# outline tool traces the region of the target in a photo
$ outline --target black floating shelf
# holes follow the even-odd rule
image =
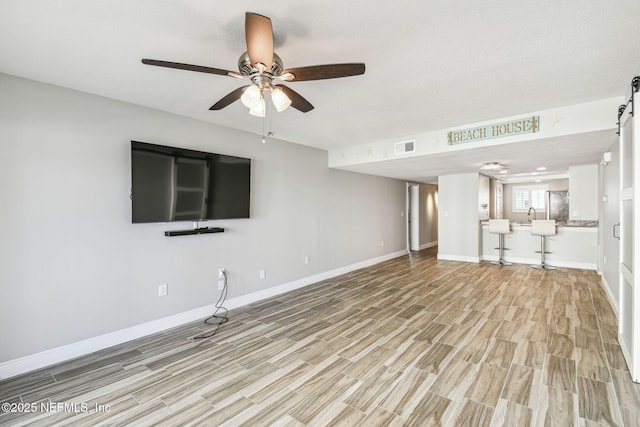
[[[192,235],[197,234],[202,234],[221,233],[225,231],[225,228],[215,227],[207,227],[205,228],[200,228],[184,230],[179,230],[165,231],[165,236],[173,237],[176,236]]]

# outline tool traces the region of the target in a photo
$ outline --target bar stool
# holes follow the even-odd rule
[[[531,234],[535,236],[540,236],[541,244],[541,251],[534,251],[541,254],[541,260],[539,265],[532,266],[533,268],[551,270],[556,268],[546,264],[545,259],[545,254],[550,254],[545,249],[545,237],[550,236],[556,235],[556,220],[533,220],[531,223]]]
[[[499,247],[495,248],[499,250],[499,260],[490,262],[493,264],[500,265],[511,265],[511,263],[504,261],[504,250],[506,250],[504,247],[504,235],[510,233],[510,224],[508,219],[493,219],[489,221],[489,232],[494,234],[498,234]]]

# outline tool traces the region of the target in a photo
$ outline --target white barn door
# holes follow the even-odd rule
[[[639,105],[633,103],[634,94],[620,118],[620,145],[621,153],[620,184],[621,188],[620,199],[620,310],[619,327],[619,340],[634,382],[640,382],[640,253],[636,243],[640,241],[640,171],[634,170],[636,166],[640,166],[640,148],[638,144],[640,133],[638,122]],[[637,110],[634,117],[633,110]]]

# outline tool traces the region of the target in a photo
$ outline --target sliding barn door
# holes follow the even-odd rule
[[[620,183],[621,188],[620,201],[620,301],[619,340],[634,382],[640,382],[640,254],[636,245],[640,236],[640,171],[634,169],[640,167],[640,149],[637,142],[640,136],[637,113],[634,118],[633,109],[638,110],[638,105],[634,105],[632,96],[631,100],[620,117],[620,158],[621,162]]]

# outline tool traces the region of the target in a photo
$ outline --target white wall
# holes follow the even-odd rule
[[[569,168],[569,220],[598,220],[598,164],[589,165],[573,166]]]
[[[246,295],[342,267],[406,250],[405,205],[405,182],[328,169],[325,151],[275,140],[262,145],[258,136],[96,96],[0,74],[0,222],[4,228],[0,242],[0,363],[212,304],[217,300],[217,269],[223,267],[229,272],[230,298]],[[190,228],[191,224],[131,224],[130,179],[130,143],[130,139],[252,158],[252,219],[209,222],[205,225],[226,227],[227,233],[165,238],[164,230]],[[169,283],[169,296],[158,297],[158,284]],[[267,279],[259,280],[260,269],[267,269]],[[304,265],[304,256],[310,256],[310,264]]]
[[[479,238],[478,197],[479,173],[468,173],[465,174],[439,176],[438,184],[438,259],[446,259],[475,262],[479,262],[480,256]]]

